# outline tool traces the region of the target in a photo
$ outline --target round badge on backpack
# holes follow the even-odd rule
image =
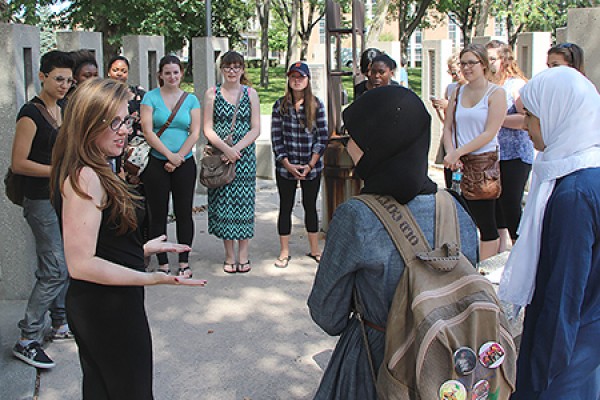
[[[473,387],[472,391],[471,400],[487,400],[489,395],[490,385],[488,381],[486,380],[479,380]]]
[[[479,360],[484,367],[492,369],[498,368],[503,362],[505,357],[505,351],[501,345],[496,342],[491,341],[485,343],[480,347],[479,352]]]
[[[455,370],[459,375],[463,376],[468,375],[472,373],[476,366],[477,360],[477,355],[471,348],[467,347],[460,347],[454,352],[453,357],[454,366]]]
[[[448,380],[442,384],[440,388],[439,395],[440,400],[466,400],[467,394],[466,388],[464,386],[460,381],[454,380]]]

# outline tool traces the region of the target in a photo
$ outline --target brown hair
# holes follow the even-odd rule
[[[222,55],[220,62],[220,68],[224,68],[224,67],[237,64],[243,68],[243,72],[240,78],[240,82],[242,85],[251,86],[251,84],[246,74],[244,58],[243,55],[235,51],[228,51]]]
[[[547,55],[554,54],[561,54],[569,66],[577,70],[585,76],[584,63],[584,54],[583,49],[579,46],[573,43],[563,43],[553,47],[548,51]]]
[[[312,129],[316,126],[316,112],[319,105],[317,98],[313,95],[310,77],[307,77],[308,83],[304,91],[304,112],[306,120],[301,122],[303,123],[305,128]],[[286,116],[290,107],[294,107],[293,91],[288,80],[285,93],[280,104],[279,113]]]
[[[159,85],[161,88],[164,84],[164,81],[160,78],[160,74],[162,73],[164,67],[169,64],[174,64],[179,66],[180,71],[182,75],[181,79],[183,79],[183,68],[180,60],[177,56],[173,55],[167,55],[163,57],[162,57],[160,61],[159,60],[158,79]]]
[[[469,44],[461,50],[459,57],[460,58],[467,53],[471,53],[477,57],[481,64],[484,69],[485,76],[489,79],[491,72],[490,74],[489,60],[487,54],[487,49],[483,45],[475,44]]]
[[[499,84],[503,84],[508,78],[517,77],[527,82],[527,79],[519,67],[514,57],[511,47],[504,43],[497,40],[492,40],[486,45],[486,49],[493,49],[497,51],[498,56],[502,61],[502,68],[499,75],[493,76],[494,83]]]
[[[137,227],[136,209],[139,205],[140,198],[132,195],[128,189],[127,184],[114,173],[108,163],[106,156],[100,149],[97,143],[117,114],[120,107],[129,100],[130,95],[128,87],[123,83],[109,79],[94,78],[86,81],[76,89],[66,108],[64,121],[53,150],[50,186],[53,199],[57,188],[62,194],[64,182],[68,179],[76,194],[85,200],[92,198],[81,189],[78,179],[82,167],[89,167],[97,174],[101,184],[106,193],[105,201],[99,206],[99,210],[110,209],[109,221],[119,226],[118,234],[123,234]]]

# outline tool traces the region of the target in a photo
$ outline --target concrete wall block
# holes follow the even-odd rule
[[[0,43],[0,70],[5,71],[0,76],[0,136],[0,174],[4,175],[10,163],[15,126],[15,118],[22,105],[39,91],[40,86],[38,76],[40,52],[40,43],[39,28],[25,25],[0,23],[0,35],[3,39]],[[26,299],[31,289],[35,262],[35,244],[32,234],[23,217],[21,208],[12,204],[4,195],[5,189],[2,182],[0,197],[0,229],[3,233],[3,239],[0,243],[0,300]]]
[[[271,141],[263,140],[256,140],[256,157],[257,157],[256,174],[257,178],[270,179],[275,179],[274,155],[272,149],[272,145]]]
[[[585,72],[588,78],[598,87],[600,87],[600,52],[597,51],[600,47],[600,8],[579,8],[577,9],[569,9],[568,13],[567,34],[566,42],[574,43],[580,46],[584,50],[585,66]]]
[[[82,31],[63,31],[56,33],[57,37],[57,48],[62,51],[75,51],[83,49],[92,51],[95,55],[95,58],[98,64],[98,72],[100,77],[105,77],[104,69],[103,54],[102,33],[98,32]]]
[[[451,82],[451,77],[447,72],[447,61],[452,55],[452,40],[429,40],[423,42],[422,59],[422,99],[426,107],[432,118],[431,131],[431,142],[429,154],[429,159],[434,161],[439,145],[443,126],[436,113],[430,101],[431,97],[440,98],[444,97],[446,88]]]
[[[122,37],[123,49],[123,55],[128,58],[130,64],[129,77],[128,82],[132,85],[139,85],[148,90],[158,87],[157,74],[159,61],[165,55],[164,42],[164,37],[160,36],[128,35]]]
[[[547,52],[551,46],[552,40],[550,32],[527,32],[518,34],[516,46],[516,54],[518,65],[524,73],[527,78],[530,78],[539,72],[547,68],[546,62],[547,60]]]

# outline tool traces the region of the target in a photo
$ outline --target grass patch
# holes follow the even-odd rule
[[[271,115],[272,111],[272,107],[276,100],[284,95],[287,83],[286,68],[282,67],[269,67],[269,88],[264,88],[260,87],[260,68],[247,68],[246,70],[251,83],[258,93],[261,105],[261,114]],[[421,68],[409,68],[408,71],[410,88],[421,96]],[[351,76],[342,77],[342,83],[344,90],[347,92],[349,104],[353,101],[353,85]],[[186,79],[181,86],[183,90],[193,93],[194,89],[193,81]]]

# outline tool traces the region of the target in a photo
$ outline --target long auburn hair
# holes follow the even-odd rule
[[[498,55],[502,62],[502,68],[499,75],[493,77],[493,83],[502,84],[509,78],[517,77],[525,81],[528,80],[519,67],[514,57],[514,54],[510,46],[498,40],[494,40],[489,42],[486,46],[487,49],[492,49],[496,50]]]
[[[82,168],[89,167],[98,175],[101,185],[107,194],[98,208],[101,210],[110,209],[109,221],[119,226],[118,233],[122,234],[137,228],[136,209],[139,205],[140,197],[132,195],[126,183],[113,172],[107,161],[107,156],[99,149],[98,140],[109,127],[110,123],[116,116],[120,107],[129,100],[130,94],[127,85],[111,79],[94,78],[86,81],[76,89],[67,106],[63,123],[53,150],[50,183],[52,194],[51,198],[55,197],[55,190],[59,189],[62,196],[64,183],[68,179],[76,194],[84,199],[91,199],[91,196],[83,191],[78,180]]]
[[[316,112],[319,105],[317,98],[313,95],[310,77],[308,77],[308,83],[304,91],[304,100],[303,104],[304,108],[305,120],[300,122],[303,123],[305,128],[313,129],[316,124]],[[294,107],[293,89],[290,86],[289,79],[288,79],[285,93],[280,104],[279,111],[281,115],[287,115],[291,107]]]

